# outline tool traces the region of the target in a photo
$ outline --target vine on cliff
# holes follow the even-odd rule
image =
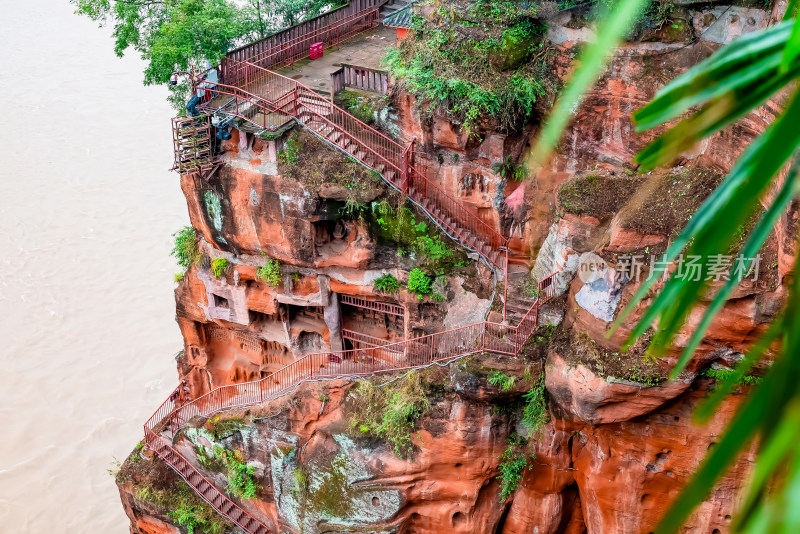
[[[513,434],[508,440],[508,447],[500,457],[500,462],[498,465],[499,474],[497,475],[501,485],[501,490],[499,496],[500,501],[503,502],[513,493],[517,490],[522,479],[524,471],[527,465],[527,457],[525,453],[518,449],[525,444],[525,440],[519,436]],[[531,458],[536,458],[532,453]],[[533,469],[530,465],[529,469]]]
[[[532,435],[538,431],[548,420],[547,405],[547,391],[545,387],[544,375],[541,375],[532,388],[522,396],[525,402],[522,417],[522,423],[528,427],[528,436]]]

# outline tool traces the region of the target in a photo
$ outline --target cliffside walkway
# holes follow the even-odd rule
[[[172,446],[172,436],[193,417],[210,415],[219,411],[261,404],[284,395],[303,382],[357,376],[369,376],[381,373],[414,369],[472,354],[484,352],[495,354],[517,355],[537,327],[540,307],[555,295],[554,274],[539,282],[537,299],[515,327],[486,321],[405,341],[374,346],[364,343],[364,348],[342,351],[310,354],[282,368],[261,380],[220,387],[190,402],[180,403],[177,389],[158,409],[144,425],[145,441],[148,447],[168,464],[206,501],[219,512],[250,534],[264,534],[272,531],[264,524],[218,489]]]
[[[379,7],[387,0],[353,0],[349,5],[258,42],[231,52],[220,64],[221,81],[212,88],[204,87],[213,97],[201,107],[211,112],[238,116],[260,129],[273,130],[293,119],[315,134],[381,175],[383,179],[423,207],[427,214],[464,245],[476,251],[492,265],[504,272],[507,293],[508,271],[508,240],[429,179],[424,161],[415,157],[414,142],[405,147],[350,115],[323,96],[296,81],[269,70],[282,68],[308,55],[309,44],[316,42],[338,43],[377,25]],[[360,349],[310,354],[260,380],[221,387],[187,403],[180,403],[177,389],[144,425],[145,440],[149,448],[166,462],[211,506],[249,534],[264,534],[272,531],[254,516],[247,503],[237,503],[220,491],[171,445],[175,433],[193,417],[209,415],[219,411],[263,403],[285,394],[302,382],[340,377],[367,376],[385,372],[414,369],[476,353],[517,355],[537,327],[540,307],[555,294],[554,274],[538,282],[538,295],[528,310],[515,310],[516,326],[487,321],[395,343],[377,345],[367,339],[359,339]]]

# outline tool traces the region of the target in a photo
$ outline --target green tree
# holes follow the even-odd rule
[[[146,62],[144,81],[146,85],[167,83],[173,71],[187,69],[192,64],[201,64],[205,59],[215,65],[233,45],[235,40],[247,34],[252,28],[252,22],[245,16],[245,12],[234,4],[225,0],[72,0],[77,7],[77,12],[103,24],[114,24],[115,52],[120,56],[130,49],[137,51]]]
[[[800,72],[800,21],[797,17],[799,0],[790,0],[783,23],[737,39],[663,88],[652,102],[633,115],[639,132],[682,116],[689,115],[650,144],[636,158],[645,170],[670,163],[685,149],[724,128],[783,89],[792,93],[782,114],[742,154],[727,177],[699,209],[667,251],[666,260],[674,259],[682,252],[706,257],[729,252],[738,227],[754,213],[760,213],[762,198],[767,204],[741,252],[744,257],[754,257],[800,188],[800,90],[796,89]],[[675,533],[749,443],[758,438],[760,446],[754,472],[732,526],[735,532],[762,533],[800,532],[800,516],[797,512],[800,499],[800,279],[797,259],[786,308],[751,349],[739,366],[698,410],[695,417],[706,422],[721,401],[763,355],[773,342],[780,341],[780,350],[763,381],[737,411],[718,443],[712,448],[696,474],[664,516],[657,530],[659,534]],[[608,54],[629,27],[643,0],[621,0],[602,19],[594,46],[586,47],[534,150],[532,162],[544,161],[554,146],[586,89],[595,81]],[[650,327],[658,325],[650,349],[655,356],[662,354],[708,289],[703,276],[696,282],[673,277],[663,286],[630,336],[629,344]],[[671,375],[675,377],[687,364],[712,321],[734,289],[738,279],[732,272],[729,283],[716,293]],[[649,292],[657,277],[641,286],[632,301],[615,323],[616,328]],[[772,188],[774,196],[765,195]]]
[[[347,4],[347,0],[249,0],[246,10],[252,23],[252,30],[260,39],[283,29],[287,28],[341,6]]]

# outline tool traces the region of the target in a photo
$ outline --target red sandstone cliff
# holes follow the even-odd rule
[[[731,366],[782,306],[783,281],[795,252],[796,209],[786,214],[765,248],[764,276],[758,283],[742,284],[709,331],[696,358],[679,381],[660,383],[674,355],[661,362],[642,363],[638,349],[620,355],[621,342],[641,313],[646,301],[611,340],[604,337],[611,320],[636,290],[636,282],[599,291],[576,274],[580,260],[592,254],[605,274],[619,268],[618,254],[658,254],[708,192],[715,176],[728,171],[742,149],[771,122],[782,102],[770,102],[690,153],[674,168],[639,177],[630,160],[653,136],[635,136],[629,115],[664,84],[739,33],[765,26],[769,16],[760,10],[738,8],[725,12],[725,23],[705,33],[718,7],[695,13],[691,31],[703,37],[689,47],[675,44],[663,35],[622,48],[580,108],[549,167],[522,183],[505,181],[493,171],[493,164],[524,153],[538,125],[534,122],[516,132],[496,132],[488,121],[480,140],[470,139],[445,117],[422,118],[412,97],[399,91],[392,96],[403,138],[416,135],[439,184],[511,240],[512,262],[530,269],[538,280],[557,269],[560,298],[546,312],[558,330],[541,336],[520,360],[477,357],[424,373],[429,407],[416,423],[413,453],[400,458],[384,440],[364,437],[351,428],[359,397],[351,380],[302,385],[292,394],[257,407],[194,420],[176,437],[177,448],[223,488],[226,476],[196,459],[200,447],[240,450],[263,487],[257,498],[241,505],[281,532],[648,533],[719,435],[748,388],[731,395],[706,427],[692,425],[691,411],[714,384],[697,373],[711,364]],[[447,280],[442,301],[418,299],[406,291],[379,296],[372,287],[375,279],[388,272],[405,281],[413,263],[386,248],[365,218],[334,216],[350,193],[329,177],[344,161],[319,149],[307,166],[325,169],[319,183],[305,170],[289,172],[276,157],[283,140],[266,141],[236,132],[225,148],[225,166],[209,181],[184,175],[181,184],[205,256],[230,260],[229,271],[215,278],[206,265],[191,268],[176,290],[177,319],[186,344],[177,366],[195,398],[219,386],[262,378],[307,353],[339,348],[341,329],[357,329],[382,340],[395,340],[480,321],[489,310],[496,281],[487,267],[476,260]],[[180,532],[163,501],[153,500],[153,488],[170,494],[180,481],[159,460],[142,459],[137,450],[124,466],[118,483],[133,533],[158,534]],[[542,372],[549,397],[549,422],[522,447],[529,459],[518,488],[502,503],[497,475],[508,438],[526,434],[519,424],[522,396]],[[753,455],[745,454],[688,522],[686,532],[726,532],[735,507],[734,496],[747,478]],[[554,68],[563,74],[585,32],[562,20],[550,28]],[[403,308],[400,320],[338,305],[343,295],[377,297]],[[255,275],[264,262],[263,253],[282,262],[282,283],[271,287]],[[695,188],[666,216],[656,207],[677,181]],[[515,387],[505,393],[486,382],[493,369],[517,378]],[[377,181],[358,190],[364,205],[387,197],[388,191]],[[699,309],[684,327],[679,346],[699,319]],[[223,421],[233,421],[226,433],[214,432]],[[300,488],[295,481],[301,471],[308,481]]]

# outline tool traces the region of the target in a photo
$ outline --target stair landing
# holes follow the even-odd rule
[[[330,92],[330,75],[341,67],[343,63],[381,70],[381,61],[388,51],[396,47],[396,29],[380,26],[365,32],[346,41],[331,49],[325,48],[323,56],[315,60],[305,59],[278,71],[282,75],[293,79],[313,90],[326,94]]]

